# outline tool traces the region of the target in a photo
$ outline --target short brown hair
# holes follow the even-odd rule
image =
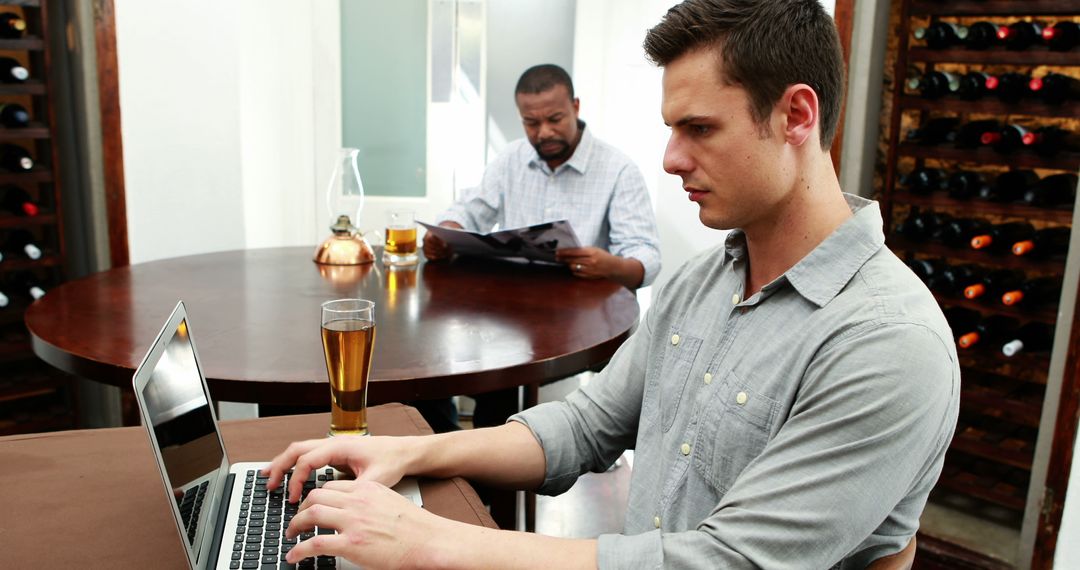
[[[650,60],[661,67],[698,48],[716,49],[723,64],[723,82],[740,86],[748,92],[753,118],[763,126],[775,105],[789,85],[804,83],[810,86],[818,96],[820,109],[820,133],[822,150],[827,150],[831,145],[836,132],[844,91],[844,64],[836,25],[817,0],[686,0],[670,9],[659,24],[649,30],[644,41],[644,48]]]

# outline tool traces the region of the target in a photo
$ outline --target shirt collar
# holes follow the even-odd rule
[[[813,250],[779,278],[763,288],[771,290],[785,280],[791,283],[799,294],[820,307],[825,306],[842,290],[864,263],[884,245],[883,222],[877,202],[846,193],[844,196],[853,215]],[[725,241],[725,261],[743,259],[746,255],[746,242],[743,230],[735,229],[730,232]]]
[[[578,120],[578,127],[581,134],[579,142],[571,158],[555,169],[555,172],[568,168],[572,168],[581,174],[585,173],[594,144],[594,140],[584,121]],[[529,162],[530,166],[544,170],[548,170],[546,162],[541,159],[535,149],[530,144],[529,146],[532,150]]]

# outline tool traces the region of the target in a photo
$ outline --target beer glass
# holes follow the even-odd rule
[[[360,299],[341,299],[322,303],[321,333],[330,386],[332,410],[330,435],[367,435],[366,406],[366,394],[372,359],[375,334],[374,305],[372,301]]]
[[[417,229],[413,211],[397,209],[388,212],[383,259],[384,265],[393,266],[409,266],[416,265],[419,259],[417,251]]]

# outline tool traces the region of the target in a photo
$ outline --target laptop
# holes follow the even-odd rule
[[[282,487],[272,493],[265,490],[266,480],[258,471],[270,461],[229,464],[182,300],[177,305],[134,374],[133,385],[143,423],[146,427],[164,486],[168,503],[186,552],[190,569],[254,569],[265,570],[319,568],[354,569],[359,567],[342,558],[320,557],[292,565],[284,562],[284,556],[297,542],[286,538],[284,531],[297,506],[285,502]],[[345,475],[330,468],[314,471],[304,486],[305,492]],[[422,506],[416,479],[408,478],[395,486],[395,490]],[[302,540],[318,534],[334,533],[332,529],[319,528],[298,537]]]

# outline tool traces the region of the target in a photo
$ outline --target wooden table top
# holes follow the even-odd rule
[[[181,538],[170,514],[165,491],[143,426],[19,435],[0,438],[0,484],[10,492],[4,493],[4,512],[8,523],[0,531],[5,543],[4,568],[122,568],[187,569]],[[307,415],[221,422],[221,429],[230,462],[268,461],[294,440],[324,437],[330,414]],[[440,516],[490,528],[497,528],[478,496],[465,480],[456,478],[443,480],[420,479],[420,487],[424,508]],[[432,433],[416,410],[396,403],[369,409],[370,428],[373,434],[399,436]]]
[[[223,252],[168,259],[112,269],[58,286],[26,310],[34,353],[57,368],[91,379],[130,388],[132,374],[178,300],[183,300],[211,392],[216,399],[242,402],[323,405],[327,400],[325,363],[320,338],[320,304],[329,299],[358,297],[375,301],[376,341],[368,400],[372,403],[437,398],[536,383],[575,374],[606,361],[628,335],[639,314],[634,294],[614,282],[575,279],[564,267],[459,258],[452,262],[422,263],[413,270],[388,269],[379,262],[361,266],[321,266],[311,262],[312,247],[291,247]]]

